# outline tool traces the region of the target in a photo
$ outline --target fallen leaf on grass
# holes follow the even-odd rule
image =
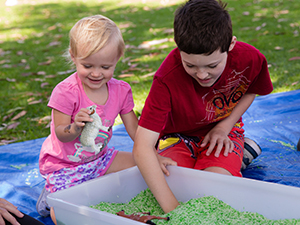
[[[14,142],[17,141],[17,138],[13,138],[12,140],[6,140],[4,139],[0,141],[0,145],[6,145]]]
[[[29,97],[31,98],[27,99],[27,102],[31,102],[35,100],[35,98],[33,97]]]
[[[146,41],[142,43],[142,44],[137,47],[141,48],[145,48],[146,49],[152,47],[150,46],[161,44],[169,41],[169,38],[165,38],[163,39],[150,41]]]
[[[54,41],[50,43],[49,42],[48,46],[56,46],[61,45],[61,42],[57,41]]]
[[[22,107],[17,107],[12,109],[11,109],[7,111],[8,114],[14,112],[18,110],[22,110],[24,108]]]
[[[50,128],[51,122],[50,122],[44,127],[46,128]]]
[[[57,76],[54,75],[49,75],[45,76],[45,78],[53,78]]]
[[[30,80],[32,80],[42,82],[46,79],[43,78],[37,78],[33,79]]]
[[[121,23],[123,24],[119,24],[118,27],[121,29],[130,27],[133,25],[130,23]]]
[[[47,28],[49,31],[54,30],[56,29],[56,25],[52,25],[54,26],[51,26]]]
[[[14,129],[20,124],[20,122],[16,122],[14,123],[13,123],[7,126],[6,130],[7,128],[7,130]]]
[[[130,61],[131,57],[126,57],[128,58],[123,58],[122,60],[122,64],[123,63]],[[1,61],[0,60],[0,62],[1,62]]]
[[[46,75],[46,72],[44,71],[41,71],[37,72],[37,75]]]
[[[297,57],[293,57],[289,59],[289,61],[298,60],[300,60],[300,56],[295,56]]]
[[[140,58],[136,58],[136,59],[129,60],[131,61],[128,63],[134,62],[138,62],[142,60]]]
[[[277,46],[273,49],[278,50],[283,50],[283,47]]]
[[[24,110],[22,111],[12,118],[11,121],[12,121],[16,120],[25,115],[26,115],[27,111]]]
[[[157,72],[155,71],[141,76],[139,77],[143,78],[146,78],[151,76],[155,76],[153,75]]]
[[[52,61],[50,58],[49,60],[46,60],[48,61],[38,63],[38,65],[50,65]]]
[[[42,96],[42,94],[38,92],[33,92],[35,93],[31,92],[25,92],[22,96],[22,97],[35,96]]]
[[[130,67],[130,68],[134,68],[138,66],[140,64],[136,63],[135,64],[131,64]]]
[[[51,122],[51,116],[46,116],[44,117],[39,119],[38,123],[40,124],[44,124],[49,122],[50,120]]]
[[[28,102],[28,105],[30,105],[42,103],[42,99],[38,99],[40,100],[36,100]]]
[[[0,64],[9,63],[10,63],[10,60],[4,59],[6,60],[2,60],[1,59]]]
[[[0,49],[0,56],[3,56],[11,53],[11,51],[3,51],[3,49]]]
[[[45,87],[46,86],[50,84],[47,82],[45,82],[41,84],[41,88]]]
[[[256,31],[260,30],[267,25],[267,23],[263,23],[262,25],[255,28]]]
[[[41,71],[37,72],[32,72],[22,73],[21,76],[25,76],[23,77],[34,75],[46,75],[46,72],[44,71]]]
[[[172,28],[168,29],[166,29],[162,32],[165,34],[172,35],[174,33],[174,29]]]
[[[298,81],[294,82],[291,84],[293,86],[298,84],[300,82]]]
[[[275,18],[279,18],[277,17],[284,14],[289,14],[289,10],[282,10],[280,11],[275,11],[274,16]]]
[[[24,44],[25,42],[25,41],[21,39],[16,41],[16,42],[20,44]]]
[[[158,55],[161,53],[157,52],[153,52],[155,53],[150,53],[147,55],[144,56],[146,57],[153,58],[153,57]]]
[[[122,74],[118,76],[120,78],[131,77],[135,75],[133,74]]]
[[[7,115],[3,117],[2,121],[4,121],[11,117],[14,113],[15,112],[12,112]]]
[[[26,72],[28,73],[23,73],[20,75],[26,77],[27,76],[34,75],[34,73],[32,72]]]
[[[7,78],[5,79],[9,82],[16,82],[16,79],[13,79]]]
[[[49,128],[51,123],[51,116],[49,115],[50,116],[46,116],[42,118],[31,118],[31,121],[35,121],[38,122],[39,125],[43,124],[47,124],[45,128]]]
[[[71,70],[57,72],[58,75],[63,75],[71,73],[75,71],[75,69],[69,69]]]
[[[130,68],[126,70],[121,71],[123,72],[122,73],[126,74],[132,71],[140,71],[143,69],[139,68]]]
[[[64,36],[61,34],[56,34],[54,37],[56,40],[60,39]]]

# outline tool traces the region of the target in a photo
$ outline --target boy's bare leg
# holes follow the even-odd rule
[[[219,167],[209,167],[203,170],[206,171],[222,174],[227,175],[232,175],[229,171],[223,168]]]
[[[54,211],[53,207],[51,207],[50,210],[50,216],[54,224],[57,225],[57,223]]]

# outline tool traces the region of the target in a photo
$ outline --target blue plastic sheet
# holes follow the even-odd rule
[[[300,187],[300,153],[297,149],[297,143],[300,137],[300,90],[257,97],[243,117],[245,125],[245,135],[254,140],[262,147],[262,154],[243,171],[243,176],[249,178],[288,185]]]
[[[243,117],[245,126],[245,135],[250,138],[255,140],[262,148],[262,154],[251,163],[243,172],[243,176],[247,178],[271,182],[300,187],[300,152],[297,152],[296,146],[300,136],[300,90],[257,97]],[[44,185],[44,180],[39,173],[38,164],[38,160],[40,148],[45,138],[40,139],[0,146],[0,197],[6,199],[16,205],[19,209],[46,224],[53,225],[50,218],[43,218],[36,212],[35,205],[41,191]],[[110,144],[119,150],[128,151],[132,151],[133,142],[127,134],[123,125],[118,125],[113,128],[114,134]]]

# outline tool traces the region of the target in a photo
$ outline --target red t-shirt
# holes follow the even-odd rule
[[[160,136],[172,133],[179,133],[190,136],[204,136],[215,126],[217,122],[229,116],[231,112],[241,98],[246,93],[254,93],[260,95],[265,95],[270,93],[273,89],[268,70],[266,58],[257,49],[250,45],[242,42],[237,42],[234,48],[228,54],[226,66],[222,74],[212,87],[203,87],[199,85],[197,81],[188,74],[186,72],[182,65],[180,54],[178,48],[172,50],[155,74],[152,85],[139,121],[139,125],[147,129],[160,133]]]

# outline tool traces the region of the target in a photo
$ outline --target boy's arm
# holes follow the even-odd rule
[[[168,185],[164,176],[164,173],[168,174],[166,167],[168,165],[175,165],[177,163],[168,158],[164,158],[164,162],[158,160],[159,155],[158,157],[155,147],[156,142],[160,134],[142,127],[138,126],[136,134],[135,139],[133,150],[133,155],[136,163],[145,181],[158,202],[166,214],[176,208],[179,204],[177,200]]]
[[[126,114],[120,114],[120,116],[122,120],[127,132],[133,141],[134,141],[135,136],[138,125],[138,121],[137,117],[134,112],[133,110]]]
[[[235,107],[229,116],[223,120],[218,123],[205,137],[201,145],[201,147],[203,147],[210,143],[210,145],[207,151],[207,155],[211,154],[217,144],[216,152],[215,150],[215,156],[218,157],[223,147],[224,146],[225,146],[224,155],[227,156],[229,152],[232,152],[234,146],[230,139],[229,140],[228,135],[236,123],[253,102],[255,98],[256,94],[248,93],[246,93]]]

